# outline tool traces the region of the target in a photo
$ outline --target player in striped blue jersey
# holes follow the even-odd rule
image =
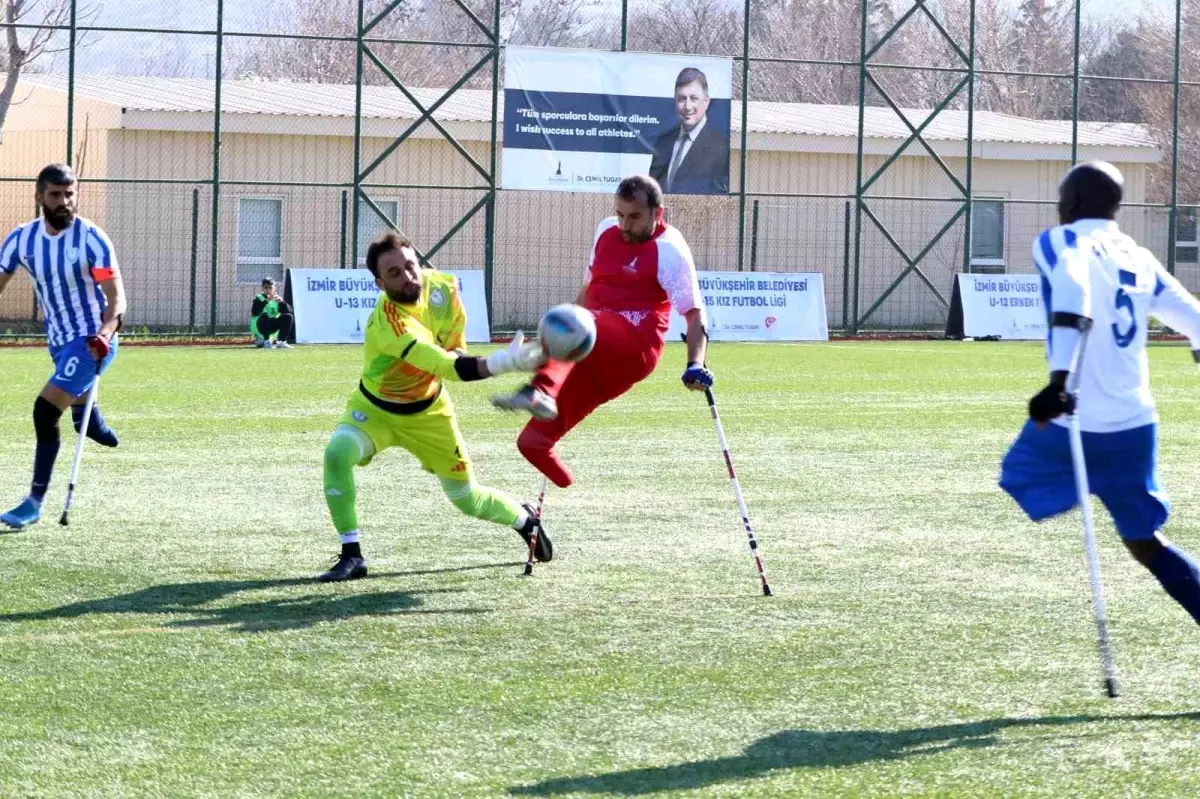
[[[35,197],[42,217],[15,228],[0,249],[0,293],[18,269],[23,267],[31,276],[42,311],[54,372],[34,403],[33,416],[36,445],[31,493],[15,508],[0,516],[0,521],[16,530],[38,521],[60,445],[59,421],[66,408],[71,407],[77,432],[81,425],[85,398],[96,378],[108,368],[117,353],[117,334],[127,305],[114,248],[103,230],[75,213],[76,178],[68,165],[54,164],[45,167],[38,176]],[[94,406],[86,435],[104,445],[114,447],[119,442],[104,420],[98,406]]]
[[[1035,521],[1071,510],[1077,503],[1066,416],[1075,411],[1077,397],[1067,390],[1069,374],[1079,371],[1078,414],[1090,489],[1108,509],[1127,551],[1156,577],[1164,589],[1200,624],[1200,566],[1189,554],[1163,536],[1161,530],[1168,518],[1169,504],[1156,479],[1157,414],[1150,388],[1146,346],[1150,315],[1189,337],[1194,354],[1200,361],[1200,303],[1146,250],[1118,228],[1115,218],[1123,195],[1123,177],[1113,165],[1095,161],[1072,168],[1060,185],[1059,215],[1062,224],[1043,232],[1033,244],[1033,259],[1041,275],[1050,326],[1047,349],[1050,383],[1028,402],[1029,420],[1002,462],[1000,484]]]

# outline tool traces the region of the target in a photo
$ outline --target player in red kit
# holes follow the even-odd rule
[[[567,488],[574,480],[554,449],[563,436],[602,404],[620,396],[652,373],[662,354],[672,306],[687,319],[688,366],[682,377],[685,387],[699,392],[713,385],[713,375],[704,365],[706,349],[706,316],[691,252],[680,231],[664,222],[663,192],[656,180],[638,174],[622,180],[615,194],[615,216],[604,220],[597,228],[590,266],[575,303],[594,312],[598,336],[592,352],[579,364],[551,361],[538,370],[530,383],[511,395],[492,399],[497,408],[528,411],[533,417],[518,437],[518,448],[525,458],[555,485]]]

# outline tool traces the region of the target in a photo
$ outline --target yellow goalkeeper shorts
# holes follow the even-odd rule
[[[377,454],[391,447],[401,447],[415,456],[424,469],[440,477],[468,481],[472,473],[472,465],[457,421],[449,394],[444,390],[429,408],[414,414],[397,414],[382,410],[356,389],[350,397],[340,423],[357,428],[369,437]],[[358,466],[367,466],[373,455],[360,462]]]

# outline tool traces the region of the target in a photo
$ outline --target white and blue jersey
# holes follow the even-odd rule
[[[22,266],[30,273],[44,316],[44,326],[51,352],[56,352],[77,339],[85,339],[96,334],[101,326],[107,301],[100,284],[112,278],[117,262],[111,241],[99,227],[78,215],[70,227],[56,235],[48,235],[42,218],[23,224],[11,232],[0,249],[0,272],[11,274]]]
[[[1146,342],[1150,315],[1190,337],[1193,348],[1200,348],[1200,303],[1146,250],[1120,231],[1114,221],[1084,220],[1044,231],[1033,243],[1034,261],[1041,275],[1045,306],[1049,314],[1068,313],[1093,319],[1078,369],[1077,410],[1090,489],[1108,510],[1120,535],[1127,540],[1150,540],[1168,519],[1169,505],[1156,477],[1157,413],[1150,390]],[[1033,520],[1042,520],[1070,510],[1078,503],[1066,416],[1042,428],[1029,419],[1002,462],[999,483]],[[1048,357],[1054,356],[1048,341]]]
[[[1093,319],[1079,371],[1078,414],[1082,432],[1118,432],[1157,422],[1157,415],[1150,387],[1146,346],[1150,315],[1190,338],[1193,349],[1200,348],[1200,304],[1150,253],[1121,231],[1113,220],[1084,220],[1046,230],[1033,243],[1033,259],[1041,275],[1044,303],[1048,313],[1065,312]],[[1054,422],[1065,427],[1067,421],[1062,417]]]

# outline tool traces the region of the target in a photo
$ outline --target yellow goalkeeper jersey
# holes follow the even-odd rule
[[[452,275],[428,269],[422,271],[422,291],[419,301],[410,305],[395,303],[382,293],[368,322],[364,340],[364,366],[361,380],[364,388],[376,397],[390,402],[403,404],[420,402],[437,397],[444,379],[459,380],[454,365],[457,356],[449,351],[465,349],[466,315],[460,298],[456,278]]]

